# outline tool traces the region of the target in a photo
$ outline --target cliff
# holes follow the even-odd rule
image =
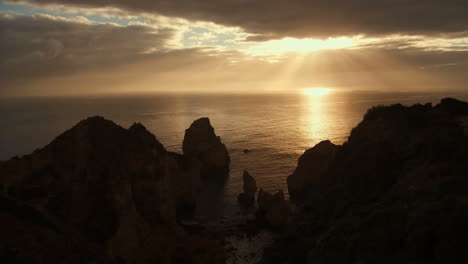
[[[177,223],[177,212],[194,206],[199,190],[199,167],[195,161],[191,162],[181,155],[169,153],[142,124],[134,124],[129,129],[125,129],[101,117],[91,117],[81,122],[55,139],[48,145],[32,154],[0,163],[0,181],[2,185],[0,218],[2,238],[0,242],[0,257],[8,261],[26,263],[81,263],[85,262],[106,263],[175,263],[189,259],[197,263],[222,263],[224,253],[219,243],[202,236],[189,236]],[[184,182],[185,189],[179,188],[179,182]]]
[[[341,147],[326,141],[305,152],[300,158],[297,169],[288,179],[289,190],[295,202],[301,205],[301,209],[287,232],[280,237],[264,257],[264,263],[458,263],[468,263],[468,255],[465,249],[468,244],[468,141],[466,126],[466,118],[468,114],[468,104],[454,99],[445,99],[434,107],[430,104],[407,107],[401,105],[379,106],[369,110],[360,124],[352,130],[350,137]]]

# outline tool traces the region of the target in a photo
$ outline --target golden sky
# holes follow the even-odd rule
[[[149,92],[227,92],[231,93],[296,92],[314,88],[338,90],[434,91],[465,90],[468,78],[468,2],[456,0],[449,1],[389,0],[318,0],[314,1],[250,0],[112,0],[0,0],[0,96],[43,95],[66,95]]]

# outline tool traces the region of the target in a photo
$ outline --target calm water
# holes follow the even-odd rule
[[[142,122],[169,151],[180,152],[185,129],[189,127],[192,121],[201,117],[209,117],[217,133],[228,148],[232,160],[230,176],[226,182],[212,183],[205,191],[202,201],[220,201],[210,205],[210,211],[216,214],[230,216],[238,213],[236,197],[242,188],[242,171],[246,168],[257,180],[257,185],[269,191],[280,189],[287,191],[286,178],[295,168],[298,158],[304,151],[322,140],[328,139],[337,144],[344,143],[351,129],[359,123],[367,109],[373,105],[398,103],[407,104],[431,102],[436,103],[443,97],[452,96],[468,101],[468,95],[408,94],[390,94],[348,93],[317,97],[297,95],[163,95],[122,97],[68,98],[31,98],[0,100],[0,160],[4,160],[16,155],[26,154],[48,143],[56,136],[88,116],[100,115],[112,120],[124,127],[128,127],[134,122]],[[199,213],[206,214],[207,209],[202,207]],[[251,151],[246,154],[242,153],[245,148]]]

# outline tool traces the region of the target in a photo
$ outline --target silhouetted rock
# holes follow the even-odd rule
[[[244,153],[246,154],[250,152],[250,150],[248,149],[244,149],[243,152]]]
[[[436,106],[436,109],[447,112],[448,113],[452,115],[459,116],[468,115],[468,103],[451,98],[446,98],[442,99],[440,104]]]
[[[178,218],[193,218],[196,207],[197,200],[201,191],[202,184],[200,172],[201,163],[196,159],[191,159],[177,153],[169,152],[169,165],[174,185],[174,193],[176,200],[176,213]]]
[[[280,228],[284,226],[289,223],[291,215],[291,210],[289,205],[287,201],[285,201],[283,191],[281,190],[274,194],[271,194],[260,189],[258,193],[257,201],[258,207],[257,217],[260,221],[264,220],[270,226],[274,228]]]
[[[204,177],[216,175],[225,175],[229,169],[230,158],[227,150],[224,144],[221,142],[220,137],[216,136],[214,129],[211,125],[208,118],[200,118],[192,123],[190,127],[186,129],[182,147],[184,156],[188,158],[197,158],[201,163],[201,175]]]
[[[455,119],[463,129],[465,135],[468,135],[468,104],[467,102],[463,102],[452,98],[446,98],[442,100],[440,104],[436,106],[436,108],[453,116],[455,116]]]
[[[288,190],[292,198],[299,198],[318,193],[322,187],[323,178],[328,170],[329,165],[333,162],[336,152],[339,147],[335,145],[328,140],[321,142],[314,147],[305,151],[303,155],[300,156],[297,167],[293,173],[287,178]]]
[[[451,263],[468,263],[468,255],[464,249],[468,243],[468,139],[461,121],[467,116],[467,104],[453,99],[444,99],[436,106],[418,104],[410,107],[399,105],[373,107],[369,110],[360,124],[353,129],[347,142],[336,148],[331,161],[318,155],[317,160],[323,158],[328,165],[307,167],[303,164],[318,146],[306,152],[300,159],[298,169],[305,180],[302,191],[310,194],[297,197],[304,205],[282,239],[277,240],[264,259],[264,263]],[[296,179],[292,178],[287,181],[292,194],[296,191]]]
[[[46,215],[39,209],[19,201],[0,195],[0,231],[1,235],[0,246],[0,262],[3,263],[109,263],[115,263],[111,257],[96,244],[88,241],[79,231],[74,228],[62,224],[53,217]]]
[[[253,206],[255,201],[255,197],[249,196],[245,193],[240,193],[239,195],[238,193],[237,199],[239,203],[242,207],[249,207]]]
[[[55,139],[48,145],[30,155],[0,163],[0,181],[6,190],[7,196],[1,201],[0,220],[1,234],[0,249],[5,248],[5,254],[13,252],[17,261],[28,260],[24,263],[36,263],[41,260],[47,263],[105,263],[110,260],[118,262],[137,263],[149,262],[156,263],[172,263],[184,252],[190,252],[193,247],[185,242],[191,239],[176,222],[176,209],[185,204],[192,204],[197,191],[197,167],[191,167],[185,159],[169,154],[153,135],[141,124],[134,124],[129,129],[125,129],[101,117],[91,117],[81,122]],[[205,252],[193,257],[203,259],[202,254],[210,254],[207,248]],[[186,181],[182,185],[177,181]]]
[[[241,205],[246,207],[251,206],[254,204],[255,200],[255,195],[257,191],[257,185],[255,179],[247,172],[249,171],[244,171],[243,174],[243,193],[242,193],[238,195],[238,200]]]
[[[243,191],[249,196],[250,196],[254,197],[257,191],[257,185],[255,179],[247,172],[249,171],[244,170],[243,175]]]

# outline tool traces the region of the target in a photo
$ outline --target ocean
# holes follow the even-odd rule
[[[196,119],[203,117],[209,117],[216,133],[227,147],[231,158],[230,177],[207,184],[200,200],[199,217],[227,217],[241,214],[236,198],[242,187],[242,171],[247,170],[257,181],[258,187],[271,192],[281,189],[287,194],[286,177],[292,173],[297,164],[297,160],[304,151],[319,142],[328,139],[337,145],[345,142],[351,131],[362,119],[367,109],[373,106],[400,103],[407,105],[430,102],[435,104],[443,98],[449,96],[468,101],[468,94],[402,93],[336,92],[320,96],[296,94],[248,95],[181,95],[92,96],[84,97],[41,97],[0,99],[0,160],[6,160],[15,155],[22,155],[44,146],[60,134],[88,116],[98,115],[103,116],[126,128],[134,122],[139,122],[146,126],[169,151],[180,152],[185,129]],[[243,149],[248,149],[249,153],[244,153]]]

